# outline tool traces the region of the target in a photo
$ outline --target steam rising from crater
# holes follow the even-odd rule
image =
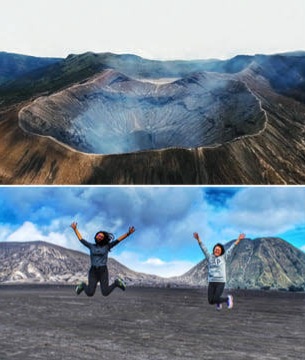
[[[19,112],[19,121],[23,129],[36,134],[52,137],[80,151],[99,154],[116,154],[173,147],[190,148],[205,146],[215,146],[242,136],[257,133],[264,125],[265,117],[258,101],[244,84],[225,75],[208,73],[196,73],[182,79],[141,81],[130,78],[113,70],[107,70],[90,81],[69,88],[53,95],[39,98]]]

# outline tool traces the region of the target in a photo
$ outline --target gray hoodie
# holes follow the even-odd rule
[[[109,252],[112,247],[116,246],[119,242],[118,240],[115,240],[103,246],[92,243],[90,243],[84,239],[81,239],[80,242],[90,250],[91,267],[92,266],[97,266],[95,267],[105,266],[107,265],[108,255]]]
[[[226,282],[226,263],[227,257],[231,252],[236,245],[235,242],[231,245],[229,249],[225,252],[225,254],[217,257],[213,254],[210,254],[208,250],[205,245],[201,242],[199,242],[199,245],[204,254],[207,259],[208,263],[208,282]]]

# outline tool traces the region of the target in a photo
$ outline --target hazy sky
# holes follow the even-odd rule
[[[99,52],[132,53],[148,58],[159,59],[186,59],[229,58],[237,54],[272,53],[300,50],[305,50],[305,0],[299,0],[96,0],[9,0],[0,0],[0,22],[1,26],[0,39],[0,51],[12,52],[38,56],[66,57],[70,53],[78,54],[88,51]]]
[[[136,232],[113,249],[110,255],[133,270],[167,276],[182,274],[203,259],[203,255],[192,235],[194,231],[198,231],[210,250],[216,242],[225,243],[236,238],[240,232],[245,232],[248,238],[271,236],[279,236],[305,252],[305,187],[277,187],[272,187],[56,187],[0,187],[0,241],[27,241],[42,240],[87,253],[87,249],[80,244],[69,225],[74,221],[78,221],[80,232],[91,243],[96,232],[102,230],[113,232],[117,238],[127,231],[130,225],[136,226]]]

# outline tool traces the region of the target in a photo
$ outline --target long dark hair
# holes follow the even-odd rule
[[[103,230],[101,230],[96,233],[94,237],[95,241],[96,244],[101,246],[105,246],[106,245],[114,239],[114,235],[111,233],[107,232]],[[98,242],[96,238],[98,234],[99,234],[102,233],[104,234],[104,239],[100,242]]]
[[[214,250],[218,245],[221,249],[221,253],[220,256],[221,256],[225,253],[225,249],[223,245],[219,243],[217,243],[213,248],[213,253],[214,255]]]

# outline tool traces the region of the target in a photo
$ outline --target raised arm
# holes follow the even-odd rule
[[[70,226],[74,231],[76,235],[79,240],[82,240],[82,236],[79,231],[77,227],[77,223],[75,222],[73,222]]]
[[[194,231],[193,236],[198,242],[199,244],[201,241],[201,240],[199,235],[196,231],[195,233]]]
[[[245,238],[245,234],[243,233],[241,233],[238,238],[235,242],[235,245],[238,245],[242,239],[243,240]]]
[[[118,238],[117,239],[119,242],[125,239],[130,235],[135,232],[135,228],[134,226],[130,226],[128,232],[122,235]]]
[[[194,232],[193,235],[193,237],[197,240],[200,247],[206,258],[209,258],[210,255],[206,247],[202,242],[198,233],[196,232]]]
[[[245,234],[243,233],[241,233],[238,237],[236,241],[232,244],[230,248],[226,251],[225,256],[228,257],[229,255],[235,247],[236,246],[240,243],[241,240],[245,238]]]

